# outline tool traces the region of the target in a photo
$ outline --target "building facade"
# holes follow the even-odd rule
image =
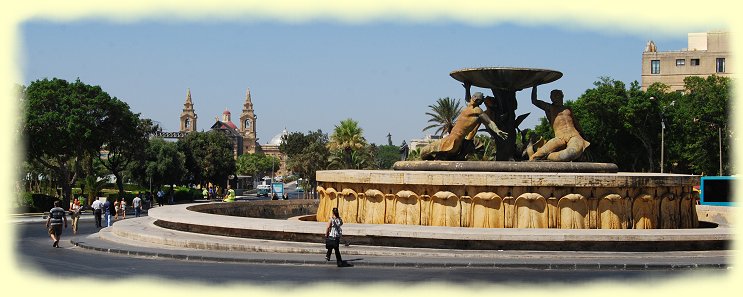
[[[652,40],[648,42],[642,54],[642,90],[646,91],[649,86],[654,83],[662,83],[669,86],[671,91],[684,91],[684,78],[691,76],[703,76],[716,75],[726,77],[730,77],[733,73],[728,32],[708,32],[706,33],[688,33],[688,48],[672,51],[658,51],[656,45]]]
[[[250,89],[247,89],[245,101],[243,105],[243,109],[240,118],[240,132],[244,140],[243,143],[243,152],[248,153],[256,153],[257,149],[256,122],[257,117],[254,112]]]
[[[231,119],[231,112],[226,109],[222,114],[222,118],[216,117],[214,124],[211,125],[210,130],[226,134],[232,141],[233,145],[233,154],[235,159],[245,153],[253,154],[258,153],[276,157],[281,161],[275,165],[274,176],[281,176],[290,174],[286,167],[286,156],[278,150],[281,142],[282,136],[289,133],[285,130],[281,133],[275,136],[267,143],[262,145],[258,143],[256,124],[257,118],[252,101],[250,89],[247,89],[246,96],[243,105],[242,111],[239,118],[240,124],[239,128]],[[180,135],[181,137],[190,132],[197,131],[196,122],[197,118],[190,90],[188,88],[183,110],[180,117]]]
[[[197,116],[195,112],[194,107],[191,96],[190,87],[187,91],[186,100],[180,118],[180,132],[185,133],[196,131],[196,124]]]

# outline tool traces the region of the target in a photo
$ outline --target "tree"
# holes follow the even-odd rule
[[[375,145],[371,144],[363,148],[351,151],[349,156],[345,151],[339,150],[331,151],[328,164],[328,169],[378,169],[375,162],[375,153],[377,149]]]
[[[274,156],[270,156],[263,154],[244,154],[239,156],[236,162],[236,171],[238,175],[252,175],[256,181],[261,177],[267,172],[271,170],[274,166],[280,164],[280,160]]]
[[[84,194],[87,190],[87,195],[86,204],[91,205],[94,200],[98,197],[98,192],[103,189],[108,181],[106,178],[107,173],[106,168],[100,160],[98,155],[92,155],[88,154],[84,156],[82,168],[83,167],[84,180],[80,187]]]
[[[25,90],[23,96],[25,121],[22,129],[26,144],[26,158],[38,162],[54,172],[62,189],[63,205],[68,204],[71,198],[71,191],[79,176],[81,169],[81,161],[85,154],[96,154],[109,139],[112,122],[116,119],[115,111],[122,104],[119,100],[111,97],[98,86],[92,86],[82,83],[79,79],[72,83],[55,78],[33,81]]]
[[[595,88],[589,89],[574,102],[566,102],[566,105],[572,108],[576,119],[582,129],[582,133],[585,139],[591,143],[585,153],[586,159],[596,162],[615,163],[622,171],[639,171],[648,170],[649,164],[642,160],[647,160],[646,150],[634,135],[625,127],[626,119],[618,111],[628,104],[628,94],[624,83],[607,77],[603,77],[598,81],[594,83]]]
[[[646,162],[639,167],[650,172],[656,172],[656,157],[660,147],[661,115],[659,100],[642,91],[638,82],[634,81],[626,92],[626,99],[618,111],[626,131],[633,136],[644,151],[641,155],[645,157]]]
[[[171,185],[180,182],[183,178],[187,171],[185,165],[185,156],[178,148],[178,144],[171,142],[167,142],[161,138],[152,138],[145,152],[146,159],[143,165],[147,176],[153,184],[155,189],[159,189],[164,185]]]
[[[312,190],[316,185],[316,171],[326,169],[328,165],[329,154],[328,143],[328,135],[319,130],[305,134],[298,132],[294,132],[284,136],[279,148],[282,153],[286,154],[287,158],[286,165],[290,169],[308,182]],[[309,191],[305,191],[305,196],[309,195]]]
[[[443,98],[439,98],[435,104],[427,106],[432,110],[425,114],[431,117],[428,122],[432,124],[422,129],[425,131],[433,128],[437,128],[434,133],[443,136],[450,133],[458,116],[461,112],[463,107],[461,106],[459,100],[447,97]]]
[[[137,126],[138,134],[142,136],[140,140],[136,142],[137,153],[132,155],[133,159],[128,164],[126,171],[128,178],[134,181],[140,185],[150,185],[150,178],[146,173],[144,164],[147,158],[146,151],[151,141],[149,137],[161,128],[150,119],[145,118],[139,120]]]
[[[382,145],[384,146],[379,146],[375,155],[376,168],[381,169],[391,169],[395,162],[400,161],[401,156],[400,151],[400,147],[393,145]]]
[[[729,124],[732,80],[728,78],[713,75],[705,78],[699,77],[688,77],[684,80],[685,86],[685,94],[679,98],[674,107],[668,111],[672,128],[681,132],[681,139],[676,135],[669,140],[672,144],[671,149],[672,156],[677,155],[685,166],[693,173],[702,174],[730,174],[732,170],[730,162],[730,139],[733,132]],[[722,158],[722,172],[720,173],[720,158]],[[681,141],[682,145],[673,145],[676,141]]]
[[[328,147],[331,153],[336,152],[340,155],[341,168],[353,168],[353,158],[359,158],[360,156],[358,152],[368,144],[363,136],[363,130],[358,126],[358,122],[351,119],[347,119],[340,122],[340,124],[335,126],[334,132],[331,135],[328,143]]]
[[[572,109],[585,137],[591,144],[584,154],[586,160],[598,162],[616,163],[621,171],[659,171],[657,166],[660,152],[665,154],[663,166],[673,172],[682,173],[716,173],[729,174],[732,170],[729,160],[730,138],[733,133],[728,126],[731,79],[714,76],[704,77],[689,77],[685,79],[685,89],[683,93],[670,91],[668,86],[661,84],[654,84],[648,87],[647,91],[642,91],[637,82],[631,83],[628,90],[622,82],[605,77],[594,83],[595,88],[588,90],[575,101],[565,103]],[[535,127],[535,133],[549,139],[546,121],[543,117],[541,124]],[[663,137],[664,144],[660,145]],[[661,123],[665,124],[664,130]]]
[[[223,186],[226,186],[228,175],[235,173],[235,162],[232,141],[225,134],[215,131],[208,132],[191,132],[184,138],[178,142],[178,147],[185,157],[185,162],[187,170],[190,174],[190,180],[198,184],[205,184],[209,182]]]
[[[126,170],[130,163],[141,157],[144,153],[145,145],[148,135],[145,130],[149,128],[144,126],[149,122],[140,120],[138,114],[132,113],[126,103],[118,101],[112,107],[111,120],[107,129],[111,137],[105,141],[103,148],[108,154],[98,154],[101,164],[111,172],[116,177],[116,184],[121,198],[124,194],[123,179],[123,171]]]

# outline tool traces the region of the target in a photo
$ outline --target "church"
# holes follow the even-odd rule
[[[235,159],[242,154],[263,154],[276,157],[281,161],[276,167],[275,176],[283,176],[289,174],[286,168],[286,156],[279,151],[282,136],[288,134],[285,128],[280,134],[273,137],[270,142],[262,145],[258,143],[258,139],[256,135],[256,122],[257,116],[254,111],[250,90],[248,88],[239,119],[240,127],[233,123],[231,117],[231,112],[226,109],[222,114],[221,119],[215,116],[215,122],[209,127],[213,131],[217,131],[225,134],[232,140],[234,157]],[[197,121],[198,117],[195,111],[190,89],[187,92],[183,110],[180,117],[180,132],[184,134],[197,131]]]

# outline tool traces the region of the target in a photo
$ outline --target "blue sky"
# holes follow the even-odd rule
[[[265,143],[282,130],[305,132],[318,129],[328,133],[343,119],[350,118],[358,121],[368,141],[386,145],[386,134],[391,133],[394,145],[434,131],[421,132],[427,124],[426,107],[442,97],[464,98],[464,91],[460,84],[449,76],[450,71],[463,68],[497,66],[546,68],[560,71],[564,74],[560,80],[540,87],[539,96],[547,101],[550,89],[563,89],[568,100],[574,100],[603,75],[629,83],[640,79],[641,55],[647,41],[653,39],[660,50],[678,50],[687,46],[686,33],[674,35],[648,30],[641,33],[626,33],[575,26],[499,24],[474,26],[455,21],[426,23],[375,22],[356,24],[316,21],[289,23],[277,21],[141,21],[126,23],[87,19],[59,22],[30,19],[20,25],[22,85],[38,79],[57,77],[69,80],[79,78],[86,83],[100,86],[111,95],[128,103],[134,112],[160,122],[166,131],[177,131],[187,88],[190,88],[199,119],[198,130],[206,130],[226,108],[232,112],[233,122],[238,123],[247,87],[251,90],[256,113],[259,142]],[[529,103],[529,90],[518,92],[519,108],[516,115],[531,112],[521,128],[534,127],[543,114]]]

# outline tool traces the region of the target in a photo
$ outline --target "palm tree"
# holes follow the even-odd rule
[[[363,135],[363,130],[359,127],[357,122],[349,118],[340,122],[340,124],[335,126],[334,130],[330,137],[328,144],[329,151],[340,151],[343,157],[343,163],[347,165],[345,167],[350,168],[352,165],[353,152],[363,149],[367,143]]]
[[[432,124],[424,128],[423,131],[433,128],[437,128],[435,134],[443,135],[450,133],[458,116],[462,110],[459,99],[452,99],[448,97],[443,98],[439,98],[435,104],[427,106],[433,111],[425,113],[432,118],[427,121]]]

